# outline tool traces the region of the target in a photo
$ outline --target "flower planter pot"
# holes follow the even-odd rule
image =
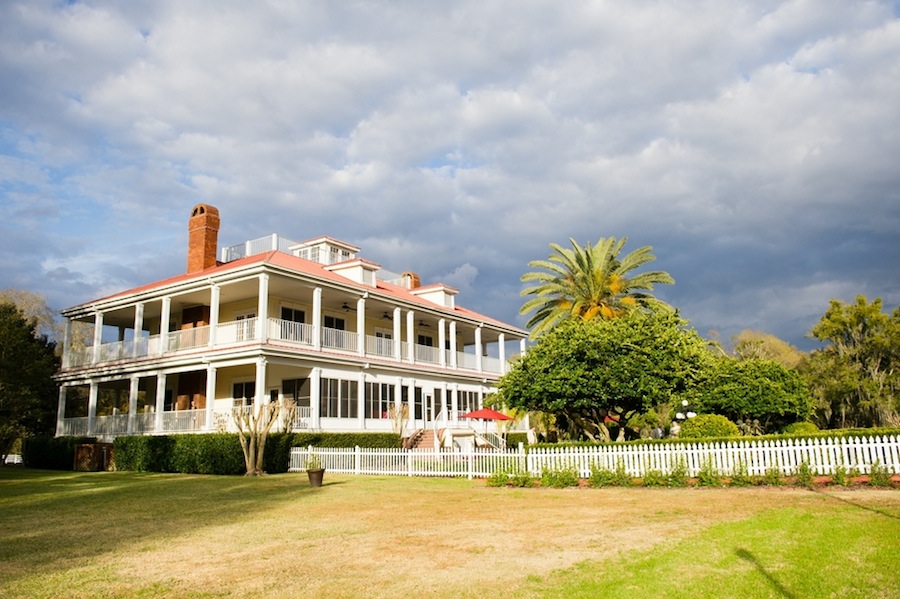
[[[323,478],[325,469],[308,469],[307,472],[310,486],[315,487],[321,487],[323,483]]]

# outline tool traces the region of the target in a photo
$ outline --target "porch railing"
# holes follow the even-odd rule
[[[102,344],[96,352],[97,363],[143,358],[200,349],[210,345],[211,326],[201,326],[137,339]],[[399,345],[399,359],[406,361],[412,355],[417,363],[440,365],[442,356],[450,368],[453,355],[448,350],[370,335],[365,335],[365,354],[394,360]],[[314,345],[315,325],[271,318],[265,320],[267,337],[271,339],[290,342],[310,347]],[[215,332],[215,346],[221,346],[257,341],[259,319],[254,317],[217,324]],[[320,331],[322,348],[353,353],[358,353],[359,336],[357,332],[323,327]],[[94,363],[95,352],[93,346],[66,352],[64,368],[78,368]],[[476,354],[457,351],[456,356],[456,369],[474,371],[479,368]],[[503,373],[503,364],[498,358],[483,356],[481,362],[482,372],[498,374]]]

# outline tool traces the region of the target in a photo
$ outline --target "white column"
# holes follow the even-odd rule
[[[210,311],[209,334],[209,348],[215,347],[217,340],[217,328],[219,323],[220,307],[220,289],[219,285],[213,284],[210,289]]]
[[[398,307],[394,307],[392,321],[393,327],[392,338],[394,345],[394,356],[395,360],[400,361],[401,357],[402,342],[401,337],[401,309]]]
[[[269,275],[265,273],[259,274],[259,289],[258,308],[257,312],[258,316],[258,340],[264,344],[267,342],[268,324],[268,301]]]
[[[507,369],[506,364],[505,333],[500,333],[498,337],[498,348],[500,364],[500,375],[505,374]]]
[[[366,352],[365,314],[365,307],[366,301],[364,297],[362,297],[357,300],[357,321],[356,325],[357,329],[357,333],[358,355],[364,356]]]
[[[91,381],[89,390],[88,411],[87,435],[90,436],[94,434],[98,397],[98,383],[95,381]]]
[[[210,364],[207,367],[206,390],[206,417],[205,428],[208,432],[214,430],[215,399],[217,378],[217,368]]]
[[[164,373],[157,374],[156,401],[154,430],[157,432],[163,432],[163,417],[165,406],[166,376]]]
[[[133,342],[133,357],[138,357],[142,354],[140,348],[142,335],[145,304],[141,301],[135,305],[134,327]]]
[[[478,325],[475,330],[475,340],[476,362],[476,369],[479,373],[483,371],[483,360],[482,353],[483,355],[482,334],[482,326]]]
[[[439,361],[440,367],[446,367],[447,363],[446,356],[447,353],[446,348],[446,342],[445,319],[439,319],[437,324],[438,328],[438,339]]]
[[[130,379],[129,394],[129,408],[127,424],[127,434],[134,434],[135,422],[137,409],[137,405],[139,386],[139,378],[137,375],[133,375]]]
[[[63,351],[63,357],[62,366],[65,368],[69,366],[70,360],[71,342],[72,344],[72,323],[71,319],[66,317],[64,321],[65,326],[64,330]]]
[[[165,354],[168,348],[168,336],[170,324],[171,310],[171,298],[167,296],[162,298],[161,303],[160,339],[159,348],[160,355]]]
[[[358,405],[358,412],[357,416],[359,429],[364,431],[365,427],[365,404],[367,400],[366,387],[366,373],[362,370],[359,374],[358,383],[358,391],[357,395]]]
[[[400,410],[402,410],[402,378],[397,376],[394,386],[394,407],[398,415]],[[402,436],[405,431],[400,429],[399,434]]]
[[[66,405],[66,393],[67,387],[63,385],[60,385],[58,395],[58,409],[57,416],[56,435],[60,437],[63,433]]]
[[[447,400],[448,396],[448,384],[444,381],[441,386],[441,400],[439,408],[439,413],[443,413],[444,425],[450,420],[450,414],[448,413],[448,409],[449,405]]]
[[[524,357],[526,353],[526,338],[522,338],[519,342],[520,350],[520,357]]]
[[[310,375],[310,414],[311,426],[313,430],[320,430],[320,412],[321,390],[321,369],[312,367]]]
[[[322,288],[316,287],[313,292],[313,312],[312,316],[313,328],[313,343],[314,349],[321,350],[322,340]],[[314,420],[317,429],[317,421]]]
[[[457,325],[455,321],[451,320],[449,324],[450,359],[450,366],[453,370],[458,368],[457,343]]]
[[[408,411],[409,415],[408,420],[411,423],[413,431],[417,426],[415,422],[415,379],[409,379],[407,386],[407,393]]]
[[[97,363],[100,359],[102,337],[102,333],[104,317],[102,312],[96,312],[95,317],[93,341],[93,363]]]
[[[414,322],[415,314],[413,310],[409,310],[406,315],[407,339],[408,352],[407,361],[414,363],[415,361],[415,320]]]
[[[261,357],[256,360],[255,400],[254,411],[258,414],[263,407],[269,403],[269,398],[267,392],[266,378],[267,372],[267,363],[265,358]]]
[[[459,391],[458,384],[453,384],[451,391],[451,413],[450,417],[452,422],[457,423],[459,419],[459,412],[458,393]]]

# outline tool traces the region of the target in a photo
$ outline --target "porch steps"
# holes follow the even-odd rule
[[[434,449],[435,445],[435,434],[433,430],[429,429],[418,429],[410,438],[410,442],[409,449]]]

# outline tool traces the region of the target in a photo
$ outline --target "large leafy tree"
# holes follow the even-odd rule
[[[667,312],[652,313],[636,311],[620,318],[587,320],[567,319],[541,337],[498,383],[498,399],[507,406],[554,415],[559,432],[573,438],[585,437],[595,440],[609,440],[608,421],[618,421],[621,440],[629,420],[653,407],[678,399],[698,381],[704,379],[712,356],[707,349],[705,341],[678,316]]]
[[[5,456],[16,439],[31,433],[53,433],[58,396],[56,383],[52,378],[59,364],[55,351],[55,344],[44,335],[36,335],[36,322],[27,320],[14,304],[0,302],[0,455]]]
[[[763,429],[769,432],[777,432],[790,423],[806,420],[812,411],[812,401],[808,388],[798,372],[774,361],[755,358],[738,360],[728,357],[719,357],[715,361],[707,380],[696,389],[696,398],[694,405],[699,412],[719,414],[733,421],[744,420],[758,420]]]
[[[570,239],[571,249],[550,243],[553,253],[545,260],[529,261],[529,267],[541,269],[521,276],[521,281],[534,284],[522,290],[522,296],[533,296],[519,309],[522,315],[534,312],[527,324],[533,337],[537,337],[551,329],[562,320],[575,316],[584,320],[609,319],[624,315],[639,307],[651,311],[671,308],[650,293],[656,284],[674,284],[674,279],[665,271],[653,271],[636,274],[631,272],[656,259],[650,246],[643,246],[621,257],[627,238],[599,238],[597,243],[580,246],[574,239]]]
[[[900,315],[900,306],[890,314],[884,313],[881,299],[877,298],[870,303],[865,296],[859,295],[852,304],[833,299],[824,315],[811,331],[812,337],[828,344],[823,349],[812,351],[803,369],[806,379],[816,401],[816,411],[819,424],[826,427],[880,426],[900,426]]]
[[[731,337],[734,348],[734,356],[739,360],[770,360],[778,363],[787,368],[794,369],[803,361],[805,354],[801,350],[771,334],[760,331],[744,330]]]

